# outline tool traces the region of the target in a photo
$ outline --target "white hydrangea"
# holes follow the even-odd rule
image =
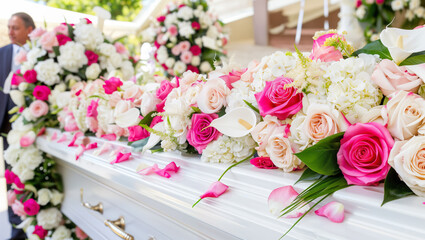
[[[27,60],[28,61],[24,62],[28,64],[28,66],[34,66],[35,63],[37,63],[37,59],[40,57],[44,56],[47,52],[43,48],[35,47],[34,46],[27,54]],[[23,72],[30,69],[25,69],[25,71],[24,71],[21,69],[22,73]]]
[[[289,71],[296,67],[297,63],[297,58],[290,54],[280,51],[278,51],[270,55],[263,57],[260,63],[257,67],[257,71],[253,73],[253,78],[252,87],[255,92],[259,92],[263,90],[267,81],[272,81],[278,77],[284,76]]]
[[[95,63],[94,63],[87,67],[85,74],[88,80],[93,80],[98,78],[101,71],[99,64]]]
[[[91,50],[95,50],[97,46],[104,42],[104,38],[102,32],[97,28],[92,25],[94,24],[78,24],[74,30],[75,40],[76,41],[83,44],[87,49]]]
[[[26,162],[22,161],[18,161],[12,169],[13,172],[18,176],[22,183],[23,182],[33,179],[34,175],[34,171],[28,166]]]
[[[34,68],[37,73],[37,80],[44,83],[49,86],[53,85],[60,82],[60,78],[59,74],[61,74],[62,70],[59,64],[55,63],[53,59],[46,59],[48,60],[41,61],[36,64]]]
[[[382,97],[382,94],[376,84],[372,82],[371,75],[377,62],[377,58],[371,55],[361,54],[357,57],[353,57],[335,62],[330,65],[324,77],[328,79],[327,101],[335,106],[335,108],[343,113],[351,123],[356,122],[358,117],[365,113],[370,109],[379,104]]]
[[[85,54],[85,50],[84,46],[80,43],[69,41],[64,45],[59,47],[60,54],[58,58],[58,62],[60,66],[61,66],[65,69],[71,72],[78,72],[79,68],[80,68],[88,63],[88,60]]]
[[[258,105],[254,94],[255,94],[250,88],[250,83],[241,81],[237,81],[232,84],[233,87],[229,95],[227,96],[226,101],[227,103],[226,112],[230,112],[232,109],[240,107],[248,107],[248,105],[243,101],[245,100],[250,103],[254,106],[258,108]]]
[[[20,160],[18,161],[25,163],[28,168],[32,170],[33,170],[37,167],[43,162],[43,158],[41,152],[35,146],[31,145],[31,146],[23,148],[21,151],[20,156]]]
[[[114,45],[107,43],[104,43],[100,44],[97,48],[99,51],[101,55],[108,56],[112,56],[112,54],[116,53],[116,49]]]
[[[9,147],[4,152],[4,158],[7,163],[12,166],[12,167],[16,165],[18,161],[20,154],[20,150],[21,152],[20,146],[17,144],[11,144],[13,145],[9,145]]]
[[[129,61],[123,61],[121,65],[121,70],[123,74],[123,80],[128,81],[126,80],[130,80],[130,78],[134,76],[135,73],[134,70],[132,63]]]
[[[174,25],[178,22],[177,20],[178,16],[177,18],[177,13],[175,12],[167,15],[165,20],[164,23],[165,27],[168,28],[172,25]]]
[[[246,136],[237,138],[231,138],[225,135],[222,135],[216,140],[209,144],[203,151],[201,158],[201,160],[205,162],[218,163],[227,163],[238,162],[248,157],[253,152],[256,145],[255,141],[252,138],[250,134]]]
[[[206,28],[207,28],[212,25],[213,22],[211,18],[207,13],[202,11],[201,13],[200,11],[199,18],[199,22],[201,26],[201,28],[205,29]]]
[[[97,109],[98,113],[98,118],[97,116],[98,124],[99,128],[104,130],[108,129],[108,126],[114,122],[113,119],[113,112],[114,112],[112,108],[110,108],[106,101],[100,101]]]
[[[186,21],[190,20],[193,16],[193,11],[191,7],[185,6],[183,7],[182,7],[178,10],[177,15],[178,18],[181,18]]]
[[[158,62],[162,64],[162,63],[166,63],[165,62],[168,58],[167,48],[165,46],[161,46],[157,51],[157,56]]]
[[[63,225],[61,225],[55,230],[51,238],[51,240],[63,240],[72,239],[71,236],[72,232]]]
[[[40,210],[40,211],[37,215],[37,224],[42,226],[44,229],[49,230],[53,229],[59,226],[60,223],[62,219],[62,214],[57,208],[53,207],[51,208]]]
[[[190,21],[186,21],[184,22],[179,22],[178,24],[179,34],[184,37],[186,38],[190,38],[195,32],[194,29],[193,29]]]

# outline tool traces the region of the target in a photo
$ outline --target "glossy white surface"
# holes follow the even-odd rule
[[[119,239],[102,223],[106,219],[115,219],[122,215],[128,223],[126,230],[137,239],[148,239],[152,236],[156,239],[277,239],[297,220],[293,219],[277,219],[269,213],[267,205],[268,194],[275,188],[294,183],[301,173],[285,173],[279,170],[268,170],[258,169],[249,164],[242,164],[229,171],[221,181],[230,187],[227,193],[216,199],[204,199],[194,209],[190,206],[204,193],[211,183],[215,182],[228,165],[203,163],[197,156],[185,156],[179,153],[167,153],[147,154],[133,153],[131,161],[110,165],[109,153],[99,156],[92,155],[94,150],[87,151],[77,162],[75,158],[76,148],[67,147],[70,137],[67,142],[59,143],[48,140],[53,132],[58,130],[48,129],[47,136],[38,137],[37,142],[40,149],[58,158],[59,168],[63,175],[65,188],[65,199],[62,210],[67,215],[95,239]],[[346,213],[344,222],[340,224],[334,223],[311,212],[291,231],[285,239],[423,239],[425,232],[423,225],[425,218],[424,198],[410,197],[392,202],[380,207],[384,188],[380,187],[351,187],[338,192],[322,204],[334,200],[344,204]],[[155,175],[143,176],[136,173],[136,168],[142,163],[151,165],[155,163],[162,167],[174,160],[180,168],[179,172],[168,179]],[[104,215],[97,213],[80,206],[80,187],[85,189],[84,200],[92,204],[104,203]],[[115,148],[122,147],[129,151],[131,149],[123,142],[110,142]],[[296,184],[295,189],[299,192],[309,184]],[[101,147],[105,140],[92,138]]]

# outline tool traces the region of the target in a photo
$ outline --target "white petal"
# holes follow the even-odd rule
[[[158,135],[151,133],[149,139],[147,143],[143,148],[143,152],[144,152],[155,146],[161,139],[162,138]],[[153,129],[158,131],[163,132],[165,131],[164,124],[165,123],[161,122],[157,124],[153,127]]]
[[[425,81],[425,63],[423,64],[422,64],[406,66],[407,69],[415,74],[423,80],[421,81]]]
[[[245,107],[240,107],[232,110],[228,113],[221,117],[212,121],[210,125],[215,128],[222,133],[228,136],[233,137],[241,137],[246,135],[252,131],[256,124],[256,116],[254,112],[250,109]]]
[[[118,115],[115,119],[116,124],[120,127],[125,128],[136,125],[140,122],[141,119],[139,118],[140,114],[140,111],[136,108],[131,108],[126,112]]]

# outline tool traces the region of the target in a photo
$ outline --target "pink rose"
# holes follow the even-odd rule
[[[357,0],[356,3],[356,8],[359,8],[362,4],[362,0]]]
[[[200,155],[207,146],[210,142],[215,140],[222,135],[218,130],[213,127],[208,127],[214,119],[218,118],[218,114],[206,114],[203,113],[199,114],[193,114],[191,119],[192,125],[187,134],[187,141],[197,150]]]
[[[370,123],[358,123],[348,127],[341,141],[341,145],[337,155],[337,162],[348,184],[365,185],[374,185],[385,178],[390,168],[388,160],[394,141],[389,132],[384,126],[378,123],[372,122]]]
[[[337,61],[338,61],[342,58],[342,54],[339,50],[332,46],[324,46],[326,39],[332,37],[336,35],[340,36],[339,35],[335,33],[329,33],[321,36],[314,40],[313,45],[312,54],[311,52],[310,58],[313,60],[317,60],[319,59],[324,62]]]
[[[158,22],[164,22],[166,18],[166,16],[159,16],[157,19]]]
[[[15,202],[17,198],[15,192],[13,190],[9,190],[7,193],[7,196],[8,206],[10,206]]]
[[[11,85],[14,86],[18,86],[20,83],[25,82],[25,78],[21,75],[20,69],[18,69],[13,75],[11,81]]]
[[[199,56],[201,53],[202,52],[200,47],[198,45],[194,45],[190,47],[190,52],[195,56]]]
[[[56,35],[56,36],[59,46],[65,45],[68,41],[69,42],[73,40],[69,37],[63,34],[58,34],[60,35]]]
[[[156,92],[156,96],[161,100],[165,100],[170,92],[175,88],[179,86],[176,85],[178,84],[172,83],[168,80],[163,80],[160,85]]]
[[[263,151],[268,143],[268,141],[271,135],[274,131],[275,129],[284,125],[274,116],[268,115],[264,117],[263,121],[257,124],[251,132],[251,134],[254,140],[258,143],[259,147],[255,148],[259,151]],[[261,154],[258,155],[262,156]]]
[[[191,25],[193,29],[198,30],[201,28],[200,24],[197,22],[192,22]]]
[[[50,52],[51,52],[53,51],[53,47],[59,45],[58,41],[54,32],[47,32],[43,34],[40,39],[39,42],[44,49]]]
[[[24,62],[27,61],[27,52],[24,50],[20,50],[18,54],[15,56],[14,61],[16,65],[20,65]]]
[[[151,129],[152,128],[157,124],[161,122],[163,122],[162,116],[155,116],[152,121],[150,125]]]
[[[191,46],[189,42],[190,41],[182,41],[184,42],[180,42],[179,45],[181,52],[188,51],[189,51]]]
[[[42,85],[38,85],[40,86],[36,86],[33,91],[33,95],[36,99],[46,101],[48,100],[49,96],[51,93],[51,91],[49,87]]]
[[[29,70],[27,70],[24,74],[23,76],[24,78],[27,83],[33,83],[37,82],[37,72],[33,69]],[[50,92],[50,89],[49,90]]]
[[[190,71],[194,73],[198,73],[198,75],[200,71],[199,70],[196,66],[191,65],[187,65],[187,71]]]
[[[42,227],[43,226],[37,225],[36,225],[34,230],[32,234],[33,234],[37,235],[40,239],[44,239],[47,235],[48,233],[49,232]]]
[[[89,50],[87,50],[86,49],[85,54],[88,60],[88,64],[87,62],[88,66],[89,66],[94,63],[97,63],[98,59],[98,55],[94,52]]]
[[[253,73],[254,73],[258,70],[259,64],[260,63],[255,60],[252,60],[248,65],[247,70],[241,75],[241,79],[240,80],[244,82],[251,83],[253,80]]]
[[[8,169],[5,170],[5,176],[4,174],[6,181],[7,184],[11,184],[14,183],[15,179],[17,176],[16,174]]]
[[[35,100],[37,101],[32,102],[29,107],[30,113],[36,118],[38,118],[47,114],[49,110],[49,108],[46,102],[39,100]]]
[[[174,56],[178,56],[181,52],[179,45],[174,45],[176,46],[172,47],[171,51]]]
[[[130,100],[134,101],[135,104],[138,105],[140,104],[142,100],[141,97],[143,95],[143,91],[141,87],[137,85],[134,85],[126,89],[125,90],[123,94],[123,99],[128,100],[132,99]]]
[[[422,83],[422,79],[414,74],[409,73],[405,66],[398,67],[392,60],[384,59],[376,66],[374,71],[371,77],[373,82],[375,82],[380,88],[383,94],[388,97],[389,96],[396,91],[401,90],[412,92],[416,93]]]
[[[275,165],[274,164],[269,157],[257,157],[252,159],[251,158],[250,163],[253,165],[258,168],[271,169],[275,169],[279,168]]]
[[[35,200],[31,198],[24,202],[24,210],[29,216],[33,216],[37,214],[39,212],[40,208],[39,204]]]
[[[168,33],[172,36],[177,36],[178,34],[178,30],[176,26],[175,25],[171,25],[168,29]]]
[[[21,217],[22,217],[27,215],[24,209],[24,206],[21,201],[17,200],[15,200],[15,201],[11,206],[13,213]]]
[[[134,126],[128,127],[129,133],[128,141],[131,142],[137,141],[146,138],[150,136],[148,135],[150,135],[148,131],[142,127],[138,125]]]
[[[55,27],[53,31],[56,33],[54,34],[61,34],[67,36],[68,36],[68,25],[64,24],[60,24],[59,26]]]
[[[164,45],[167,41],[168,40],[166,36],[165,35],[161,33],[161,34],[158,35],[156,39],[156,42],[161,45]]]
[[[92,21],[91,20],[87,18],[84,18],[81,20],[85,20],[86,24],[92,24]]]
[[[88,238],[88,236],[82,229],[77,226],[75,229],[75,233],[77,237],[79,240],[83,240],[87,238]]]
[[[376,2],[378,5],[382,5],[385,1],[386,0],[376,0]]]
[[[111,94],[116,91],[117,91],[118,88],[123,85],[122,81],[118,78],[114,77],[112,77],[108,79],[110,80],[106,80],[103,86],[104,89],[106,94]]]
[[[92,132],[97,133],[99,127],[98,120],[96,118],[92,117],[88,117],[86,118],[86,122],[88,129]]]
[[[296,88],[292,87],[285,88],[285,85],[294,82],[289,78],[279,77],[274,80],[270,82],[266,82],[266,85],[263,91],[255,94],[255,97],[258,103],[259,108],[261,116],[265,117],[267,115],[277,116],[280,120],[284,120],[289,117],[291,117],[297,113],[302,107],[302,103],[303,93],[298,93]]]
[[[32,41],[37,39],[41,37],[46,31],[46,30],[41,28],[37,28],[35,29],[28,35],[29,37]]]
[[[36,136],[35,132],[31,131],[21,137],[20,142],[20,146],[23,147],[27,147],[31,145],[35,142]]]
[[[192,53],[189,51],[185,51],[180,55],[180,59],[183,63],[187,64],[191,63],[192,57]]]
[[[243,69],[242,71],[238,71],[234,70],[227,75],[224,75],[219,78],[223,79],[225,81],[228,88],[231,89],[233,88],[232,84],[235,82],[240,80],[242,75],[243,74],[245,73],[247,69]]]
[[[92,100],[90,104],[87,108],[87,117],[90,117],[97,118],[98,114],[97,109],[99,104],[97,103],[99,103],[99,99],[97,100]]]
[[[129,54],[126,48],[123,44],[119,42],[115,42],[114,44],[116,51],[120,54],[128,55]]]

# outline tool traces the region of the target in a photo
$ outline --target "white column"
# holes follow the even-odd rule
[[[364,46],[366,42],[365,41],[363,30],[360,25],[355,15],[355,0],[340,0],[340,4],[341,4],[339,16],[340,20],[338,24],[338,32],[341,33],[345,30],[347,33],[346,38],[349,43],[356,49],[360,48]]]
[[[255,44],[257,45],[261,45],[265,46],[268,45],[268,32],[269,26],[268,21],[268,10],[267,3],[268,5],[268,0],[253,0],[253,6],[254,12],[253,16],[254,34]]]

